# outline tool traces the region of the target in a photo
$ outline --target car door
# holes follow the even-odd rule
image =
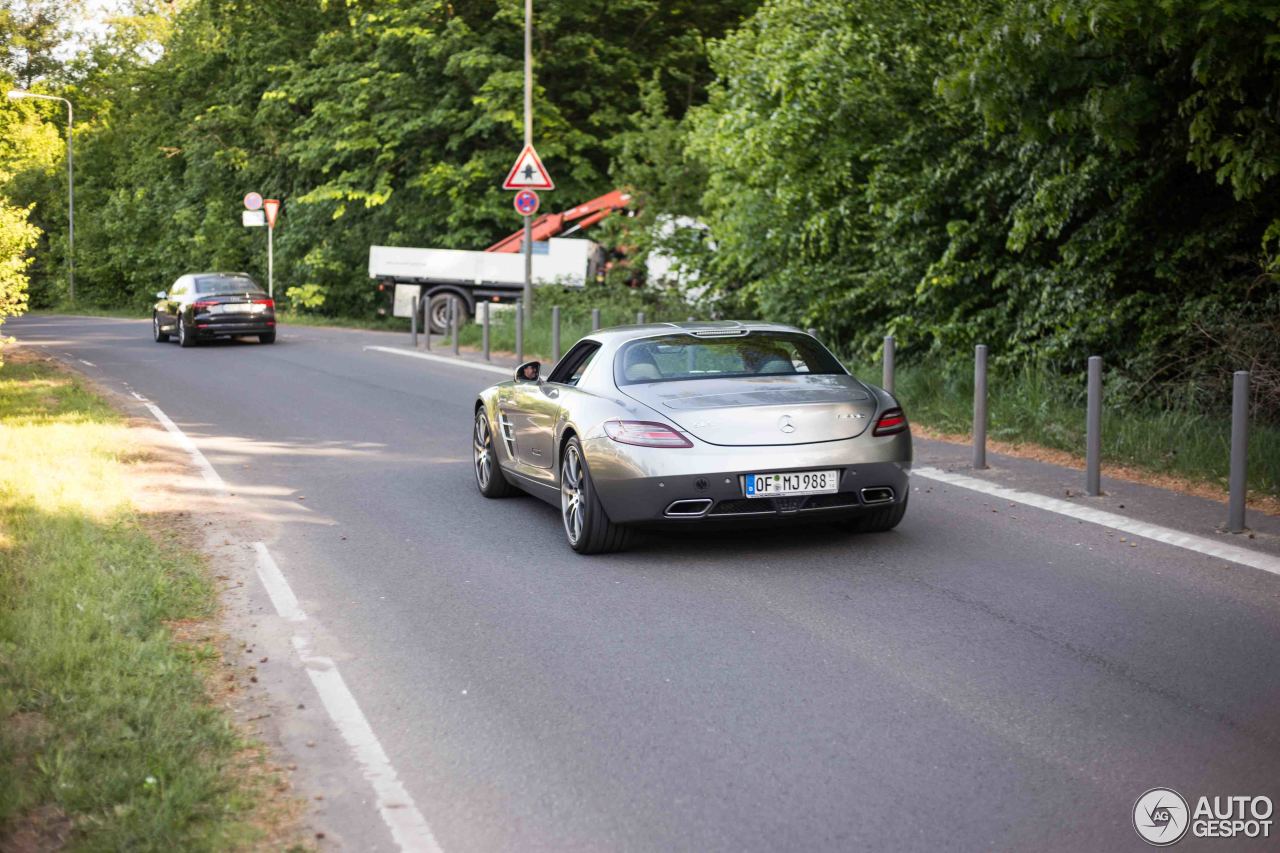
[[[190,286],[189,276],[180,276],[166,292],[166,298],[160,302],[161,324],[165,329],[176,329],[176,321],[180,310],[181,302],[185,289]]]
[[[514,432],[517,460],[524,464],[550,473],[555,463],[556,428],[561,419],[564,392],[572,389],[600,346],[596,341],[582,341],[558,363],[547,381],[534,383],[519,383],[513,387],[508,414]]]

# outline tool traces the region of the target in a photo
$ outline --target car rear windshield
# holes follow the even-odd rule
[[[632,341],[620,350],[615,361],[615,378],[619,385],[695,379],[745,377],[766,375],[821,374],[848,375],[837,360],[811,337],[799,333],[777,332],[752,332],[741,336],[700,338],[689,334],[678,334]]]
[[[195,279],[196,294],[238,293],[243,292],[262,292],[260,286],[249,277],[241,275],[219,275],[215,276],[200,276]]]

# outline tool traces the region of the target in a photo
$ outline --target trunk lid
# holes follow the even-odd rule
[[[802,444],[855,438],[867,429],[875,413],[876,400],[863,384],[849,375],[791,375],[704,379],[628,384],[621,389],[626,395],[654,409],[697,438],[708,443],[729,446]]]

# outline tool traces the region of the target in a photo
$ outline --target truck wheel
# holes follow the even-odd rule
[[[447,293],[440,293],[430,296],[428,303],[427,316],[430,332],[436,334],[447,334],[450,330],[450,310],[451,304],[458,313],[460,327],[468,321],[468,314],[465,301],[455,294]]]

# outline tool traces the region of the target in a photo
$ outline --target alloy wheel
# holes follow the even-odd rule
[[[565,530],[571,544],[576,544],[581,537],[585,525],[584,482],[582,463],[577,446],[571,444],[566,449],[561,471],[562,515]]]
[[[478,486],[482,491],[488,488],[493,472],[493,447],[492,438],[486,417],[483,411],[477,411],[473,440],[473,454],[474,468]]]

